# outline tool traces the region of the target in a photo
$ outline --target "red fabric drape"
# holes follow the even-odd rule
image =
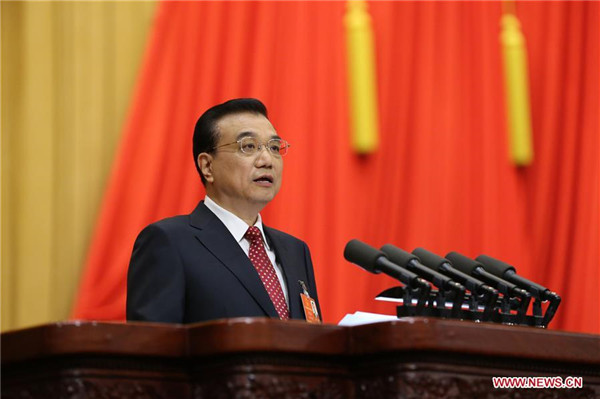
[[[453,249],[471,257],[483,253],[514,263],[519,273],[558,292],[564,299],[552,328],[600,333],[599,225],[598,2],[519,2],[517,11],[527,41],[535,158],[533,166],[520,170],[509,163],[506,129],[499,38],[500,2],[370,2],[376,43],[379,89],[381,150],[369,157],[354,156],[349,145],[343,2],[165,2],[160,5],[141,75],[89,253],[74,313],[76,318],[124,319],[126,269],[135,237],[145,224],[178,213],[189,213],[204,194],[193,164],[191,141],[195,120],[205,108],[233,97],[252,96],[263,100],[279,133],[294,145],[285,160],[283,189],[262,213],[266,223],[304,239],[311,248],[325,321],[336,322],[346,313],[361,310],[394,313],[394,306],[373,301],[375,294],[395,284],[389,277],[371,275],[346,262],[342,255],[345,242],[356,237],[378,247],[389,242],[410,251],[419,245],[442,255]]]

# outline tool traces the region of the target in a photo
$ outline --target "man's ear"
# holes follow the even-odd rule
[[[207,153],[199,153],[197,160],[197,164],[200,170],[206,181],[212,183],[214,180],[212,165],[213,159],[212,155]]]

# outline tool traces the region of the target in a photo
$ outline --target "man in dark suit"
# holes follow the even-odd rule
[[[283,158],[289,147],[288,143],[279,137],[268,119],[266,107],[257,99],[234,99],[211,108],[197,120],[193,141],[193,153],[196,166],[206,190],[206,196],[190,215],[183,215],[165,219],[147,226],[140,234],[135,243],[129,267],[127,285],[127,320],[185,323],[232,317],[270,317],[284,319],[319,319],[320,312],[310,251],[305,243],[283,232],[264,226],[259,212],[275,197],[281,185]]]

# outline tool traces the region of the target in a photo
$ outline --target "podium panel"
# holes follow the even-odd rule
[[[231,319],[188,325],[137,323],[66,322],[2,333],[2,398],[342,398],[462,398],[466,397],[533,398],[549,397],[600,398],[600,336],[570,333],[531,328],[427,318],[404,318],[397,321],[352,327],[307,324],[303,322],[266,319]],[[495,389],[491,381],[494,376],[540,376],[583,377],[583,387],[571,389]]]

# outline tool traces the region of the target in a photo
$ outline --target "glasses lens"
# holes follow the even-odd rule
[[[271,153],[275,155],[279,155],[282,156],[286,154],[288,149],[288,144],[285,140],[277,139],[271,139],[267,144],[268,147]]]
[[[277,155],[282,155],[282,149],[284,148],[282,140],[278,139],[272,139],[267,142],[267,147],[272,154]]]
[[[287,142],[283,140],[279,139],[270,139],[265,145],[271,154],[278,156],[282,156],[286,154],[289,146]],[[256,139],[252,137],[243,137],[239,142],[241,151],[246,154],[254,154],[258,151],[259,147],[263,148]]]
[[[239,142],[241,151],[246,154],[253,154],[257,151],[258,145],[258,144],[257,140],[251,137],[244,137],[246,138],[242,138]]]

